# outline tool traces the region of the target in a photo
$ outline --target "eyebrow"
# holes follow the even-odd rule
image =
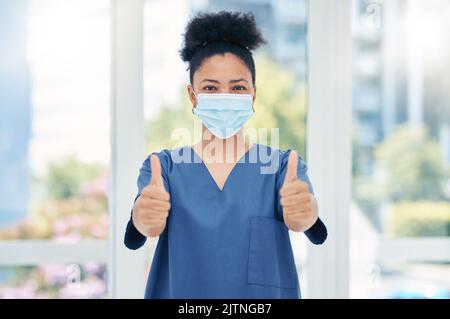
[[[234,79],[229,81],[229,83],[236,83],[242,81],[244,81],[248,83],[248,81],[242,78],[238,79]],[[216,83],[220,83],[219,81],[212,79],[203,79],[200,83],[207,81]]]

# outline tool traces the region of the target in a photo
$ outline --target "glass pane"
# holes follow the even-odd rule
[[[351,215],[351,297],[403,298],[407,297],[430,298],[450,298],[450,253],[438,247],[450,247],[450,58],[450,43],[447,38],[450,31],[450,2],[443,0],[422,1],[410,0],[370,1],[354,0],[353,76],[353,115],[354,125],[353,148],[353,199]]]
[[[16,1],[0,1],[0,130],[0,239],[49,239],[75,241],[84,238],[107,238],[107,199],[109,156],[110,34],[110,9],[108,0],[20,0]]]
[[[198,141],[196,137],[201,135],[201,125],[191,111],[192,106],[187,94],[186,86],[190,83],[186,64],[181,59],[178,52],[182,46],[182,35],[187,22],[199,12],[217,12],[221,10],[252,12],[258,25],[268,42],[253,52],[256,68],[256,83],[257,91],[255,103],[255,113],[245,127],[249,129],[266,128],[268,133],[267,141],[259,139],[255,142],[275,147],[295,149],[306,159],[306,92],[307,66],[306,62],[307,0],[259,1],[244,0],[236,1],[196,1],[178,0],[174,1],[148,0],[145,3],[144,20],[144,107],[146,123],[146,149],[147,153],[165,148],[173,148],[184,145],[191,145]],[[305,252],[303,237],[295,233],[292,239],[293,248],[298,267],[304,264]],[[181,140],[176,135],[177,128],[189,133],[189,140]],[[272,129],[278,129],[279,141],[272,137]],[[167,24],[167,12],[171,12],[171,23]],[[157,240],[149,239],[155,248]],[[302,292],[307,284],[302,280]]]
[[[44,264],[36,266],[22,266],[0,267],[0,299],[92,299],[105,298],[107,291],[107,270],[106,265],[95,263],[87,263],[83,264]]]

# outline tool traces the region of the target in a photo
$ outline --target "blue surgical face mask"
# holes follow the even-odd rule
[[[249,119],[253,114],[253,98],[252,94],[211,93],[201,93],[197,94],[193,92],[197,99],[197,104],[193,111],[201,120],[204,125],[217,137],[223,139],[229,138],[237,133]]]

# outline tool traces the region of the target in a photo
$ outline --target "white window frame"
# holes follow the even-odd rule
[[[137,188],[136,184],[139,170],[144,159],[145,154],[143,100],[143,16],[144,0],[112,0],[112,61],[111,138],[112,155],[111,160],[111,168],[112,178],[110,198],[110,237],[109,290],[111,298],[137,298],[142,299],[144,296],[146,280],[145,259],[145,246],[135,251],[130,250],[124,246],[124,239],[125,229],[130,216],[131,207],[136,194]]]
[[[352,22],[353,16],[352,7],[354,0],[309,0],[308,29],[308,85],[309,91],[307,121],[307,157],[310,177],[315,188],[315,193],[319,203],[319,213],[327,226],[329,234],[327,241],[322,248],[308,244],[308,256],[306,268],[307,289],[304,295],[307,298],[350,298],[350,259],[349,250],[350,236],[349,215],[352,196],[352,100],[351,96],[352,84]],[[450,237],[390,238],[379,236],[377,263],[389,263],[394,261],[411,262],[417,261],[426,262],[441,262],[450,260]]]
[[[352,39],[351,34],[351,0],[309,0],[308,27],[308,91],[307,134],[307,158],[309,169],[309,175],[314,186],[319,208],[319,214],[328,228],[328,237],[323,246],[315,246],[309,243],[306,267],[307,288],[304,294],[304,298],[349,298],[349,214],[351,198],[352,156],[351,135],[352,123],[351,90],[352,73],[351,62]]]
[[[111,67],[111,127],[110,186],[108,199],[109,223],[109,240],[85,240],[75,243],[61,243],[50,240],[22,240],[0,241],[0,266],[35,265],[49,263],[61,263],[66,264],[90,262],[103,263],[107,265],[108,277],[107,298],[143,298],[145,286],[145,248],[134,252],[125,248],[123,241],[126,225],[130,215],[131,204],[135,196],[137,175],[144,156],[143,88],[143,80],[143,8],[144,0],[111,0],[111,48],[112,52]]]

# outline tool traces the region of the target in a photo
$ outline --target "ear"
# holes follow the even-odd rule
[[[192,110],[194,109],[197,101],[196,102],[196,98],[194,94],[193,86],[190,84],[188,84],[187,87],[188,96],[191,102],[192,106]]]

